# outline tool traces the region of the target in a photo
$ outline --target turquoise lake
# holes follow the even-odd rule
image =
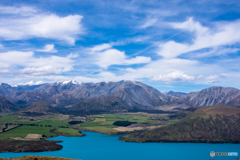
[[[25,152],[23,153],[0,153],[0,157],[5,158],[20,157],[26,155],[33,155],[50,156],[72,158],[76,159],[89,160],[208,160],[212,159],[217,160],[234,160],[240,157],[240,156],[236,157],[220,157],[216,156],[212,158],[210,155],[210,151],[219,152],[238,152],[240,155],[240,144],[221,144],[189,143],[141,143],[123,142],[118,140],[119,136],[117,135],[112,136],[95,133],[82,131],[88,136],[82,137],[65,137],[61,136],[52,138],[49,138],[49,140],[59,140],[63,141],[60,145],[63,145],[63,149],[59,151],[44,152],[30,153]]]

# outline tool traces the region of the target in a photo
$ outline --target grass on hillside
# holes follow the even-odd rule
[[[79,133],[79,131],[78,130],[70,128],[58,128],[57,131],[64,133],[66,133],[72,135],[80,136],[83,134]]]

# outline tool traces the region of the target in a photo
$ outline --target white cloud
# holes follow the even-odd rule
[[[1,70],[0,71],[0,75],[8,75],[12,73],[7,69],[3,69]]]
[[[219,80],[227,77],[223,75],[211,75],[204,78],[204,80],[208,83],[218,83],[221,81]]]
[[[166,75],[161,75],[155,76],[150,80],[155,81],[163,81],[167,83],[180,82],[194,81],[196,77],[194,76],[189,75],[184,73],[184,72],[179,71],[175,71],[173,72],[172,72]]]
[[[34,81],[28,81],[30,82],[26,82],[25,85],[29,85],[29,86],[42,84],[45,82],[41,81],[38,81],[34,83]]]
[[[239,31],[240,21],[236,21],[229,23],[224,23],[224,22],[216,24],[215,28],[209,29],[211,28],[204,27],[198,22],[194,21],[191,17],[187,21],[180,23],[170,23],[170,25],[174,28],[175,28],[187,31],[192,32],[194,33],[194,37],[192,41],[193,42],[192,44],[180,43],[173,41],[169,41],[165,43],[161,43],[159,46],[159,51],[158,49],[157,53],[165,58],[173,58],[185,53],[196,51],[206,48],[214,48],[226,45],[230,45],[240,41],[240,33]],[[222,49],[224,49],[223,46]]]
[[[27,67],[20,70],[20,73],[24,74],[28,74],[36,76],[45,75],[59,74],[63,72],[64,70],[64,68],[57,67],[51,66],[45,66],[41,67]]]
[[[200,52],[190,54],[191,57],[194,58],[209,57],[215,56],[219,56],[228,54],[233,53],[237,53],[240,49],[238,48],[231,48],[215,47],[217,48],[213,48],[209,51],[205,51],[207,52],[201,51],[203,52],[199,51]]]
[[[0,49],[4,48],[2,44],[0,44]]]
[[[25,6],[17,7],[1,6],[0,7],[0,14],[14,14],[26,16],[36,13],[37,13],[37,10],[31,7]]]
[[[132,43],[144,43],[152,37],[149,36],[138,36],[131,38],[121,39],[115,42],[111,42],[110,44],[114,46],[120,46]]]
[[[109,67],[107,66],[116,65],[122,65],[139,64],[148,63],[152,60],[151,59],[150,57],[137,56],[134,58],[128,58],[125,54],[125,53],[115,49],[109,49],[102,52],[98,52],[96,56],[96,64],[103,68],[107,69]]]
[[[93,53],[96,52],[102,51],[107,49],[112,48],[112,45],[108,43],[104,43],[106,44],[96,45],[90,49],[92,53],[93,51]]]
[[[43,49],[36,50],[36,51],[41,52],[45,52],[54,53],[58,51],[54,48],[54,44],[48,44],[46,45],[45,45]]]
[[[198,35],[196,36],[200,36],[206,34],[208,34],[206,33],[210,31],[209,30],[208,28],[203,26],[198,22],[194,21],[192,17],[189,17],[187,21],[178,23],[179,22],[175,23],[169,23],[172,27],[176,29],[180,29],[192,32],[194,32]]]
[[[12,69],[12,72],[16,72],[16,74],[26,74],[40,76],[38,75],[43,75],[58,74],[72,70],[74,65],[74,60],[72,59],[77,57],[77,55],[75,54],[69,54],[68,56],[64,57],[55,56],[43,57],[45,58],[41,57],[38,58],[34,56],[34,52],[29,52],[9,51],[11,52],[0,53],[0,68],[11,69]]]
[[[23,66],[28,64],[29,60],[31,59],[34,54],[33,52],[26,52],[12,51],[8,51],[10,52],[0,53],[0,65],[1,63],[0,67],[3,68],[1,67],[5,68],[9,67],[13,65]]]
[[[27,15],[29,16],[21,16],[21,15],[14,17],[3,18],[5,17],[0,18],[0,37],[1,37],[7,40],[15,40],[26,39],[34,37],[38,37],[54,39],[65,41],[69,44],[74,44],[76,39],[78,35],[83,33],[83,29],[81,23],[80,23],[83,17],[84,16],[78,15],[69,15],[64,17],[60,17],[54,14],[50,14],[38,13],[39,14],[30,11],[31,14]],[[13,11],[15,8],[17,12],[20,12],[22,8],[12,7]],[[14,14],[19,15],[16,13],[12,12],[10,13]],[[9,11],[9,8],[4,9]]]
[[[169,41],[163,44],[159,45],[160,49],[157,53],[165,58],[172,59],[170,58],[174,58],[176,57],[182,53],[187,52],[189,48],[188,45],[183,44],[175,42],[176,41]]]

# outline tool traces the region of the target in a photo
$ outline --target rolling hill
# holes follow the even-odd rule
[[[174,124],[159,128],[147,131],[140,133],[130,134],[126,136],[120,137],[120,140],[126,141],[137,142],[187,142],[210,143],[240,143],[240,109],[235,107],[221,105],[219,106],[209,106],[201,107],[180,121]]]

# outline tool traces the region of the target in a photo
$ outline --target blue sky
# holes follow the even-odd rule
[[[240,88],[240,30],[240,2],[236,0],[215,0],[211,1],[205,0],[194,1],[180,0],[161,1],[157,0],[134,0],[130,1],[126,0],[113,1],[107,0],[47,0],[43,1],[33,0],[10,0],[6,1],[0,0],[0,81],[14,85],[19,84],[38,84],[48,82],[75,80],[79,82],[92,82],[130,80],[140,81],[162,91],[181,91],[185,92],[198,91],[209,86],[219,86]]]

